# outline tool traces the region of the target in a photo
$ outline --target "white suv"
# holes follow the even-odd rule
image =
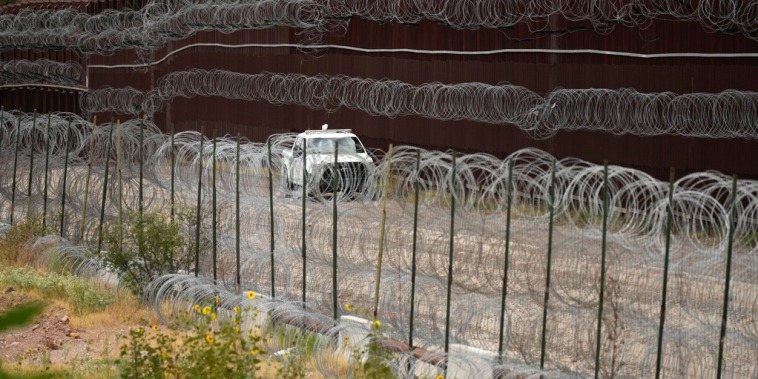
[[[342,192],[348,194],[363,192],[367,184],[367,179],[375,168],[373,160],[369,155],[358,137],[348,129],[339,129],[329,130],[327,125],[323,125],[321,130],[307,130],[297,136],[291,150],[283,150],[282,155],[282,176],[288,189],[293,190],[303,185],[303,164],[305,164],[305,182],[308,194]],[[337,151],[337,166],[334,165],[335,147]],[[335,182],[337,187],[335,192],[332,187]]]

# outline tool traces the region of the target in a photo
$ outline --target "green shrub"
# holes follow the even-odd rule
[[[220,320],[211,306],[201,307],[197,304],[197,318],[188,322],[190,331],[186,337],[177,339],[176,334],[166,334],[159,330],[159,326],[153,326],[154,332],[150,332],[140,328],[130,331],[127,343],[121,346],[120,358],[118,362],[121,378],[251,378],[260,376],[260,365],[263,352],[260,337],[250,333],[241,332],[239,326],[242,314],[237,308],[232,320]]]
[[[194,257],[187,245],[178,222],[172,220],[167,216],[155,213],[145,213],[141,215],[137,212],[128,213],[126,222],[122,224],[117,223],[110,225],[104,234],[104,240],[109,248],[107,252],[97,252],[98,256],[107,267],[117,273],[125,285],[137,295],[141,295],[143,285],[163,274],[189,270],[194,261]]]

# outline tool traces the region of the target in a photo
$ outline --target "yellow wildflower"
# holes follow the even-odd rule
[[[194,308],[196,311],[196,312],[200,313],[201,312],[201,308],[197,303],[196,305],[195,303]]]
[[[251,355],[255,355],[259,353],[259,349],[258,348],[254,348],[250,351]]]
[[[254,299],[256,295],[257,294],[253,291],[248,291],[247,296],[250,299]]]
[[[378,320],[375,320],[373,323],[374,328],[376,329],[380,328],[381,324],[382,323]]]
[[[435,378],[438,379],[445,379],[443,375],[439,375]]]
[[[352,306],[348,303],[346,303],[345,306],[345,308],[348,312],[352,310]]]
[[[240,313],[241,311],[239,307],[234,307],[234,312],[236,313]]]
[[[153,327],[152,327],[154,331],[158,331],[159,329],[158,325],[156,324],[157,325],[153,325]]]
[[[217,316],[215,312],[211,314],[211,316],[214,321],[217,320]]]
[[[205,338],[208,343],[211,344],[214,342],[214,337],[212,335],[208,334],[207,334]]]
[[[212,308],[210,306],[206,306],[202,309],[202,313],[205,315],[210,315],[212,311]]]

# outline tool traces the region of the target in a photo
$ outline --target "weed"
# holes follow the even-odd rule
[[[0,268],[0,283],[23,290],[36,292],[47,298],[63,298],[71,304],[76,314],[80,314],[103,310],[115,300],[112,293],[104,288],[94,284],[85,279],[68,274],[60,274],[52,272],[40,272],[27,266],[19,268]]]
[[[102,262],[110,269],[117,273],[125,285],[137,295],[141,295],[144,284],[165,273],[175,273],[181,270],[188,271],[193,261],[193,257],[180,230],[180,224],[164,215],[153,213],[144,213],[132,212],[127,215],[128,220],[123,224],[112,224],[104,234],[104,239],[109,247],[109,251],[95,253]]]

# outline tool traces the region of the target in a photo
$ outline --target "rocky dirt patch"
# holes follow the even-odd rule
[[[94,325],[85,329],[72,328],[70,318],[65,308],[54,305],[48,305],[43,314],[35,318],[32,323],[19,328],[8,330],[0,334],[0,359],[7,364],[25,363],[32,364],[61,364],[75,361],[107,356],[115,357],[118,350],[118,336],[128,334],[128,327],[105,327]],[[29,295],[17,291],[12,287],[6,287],[0,294],[0,313],[17,306],[33,300]]]

